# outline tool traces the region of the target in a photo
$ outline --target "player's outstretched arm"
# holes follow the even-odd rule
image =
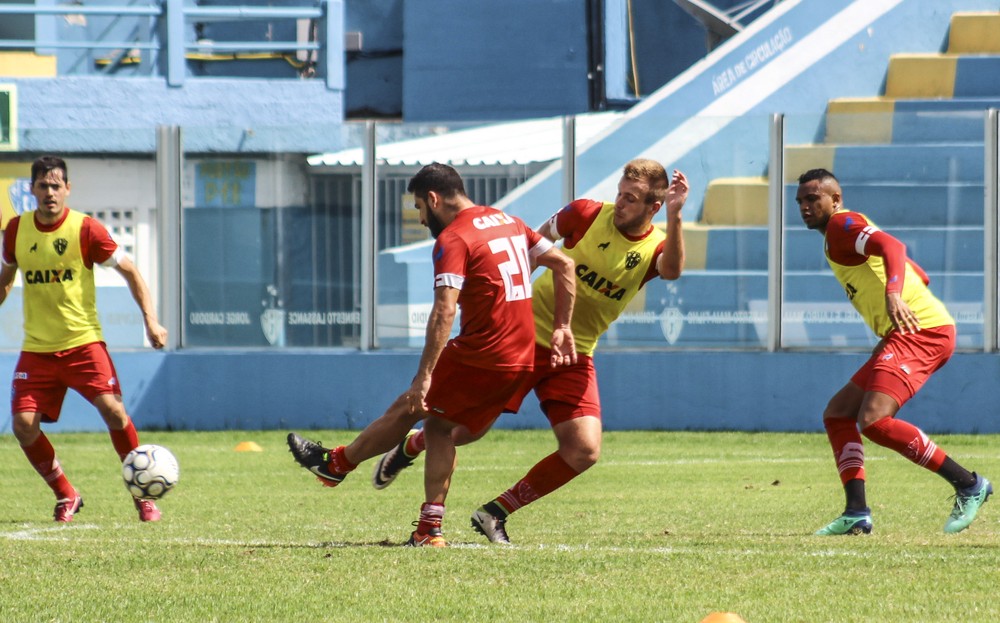
[[[460,290],[447,286],[438,286],[434,291],[434,300],[427,324],[425,342],[417,372],[408,391],[404,395],[413,410],[427,411],[423,400],[430,385],[432,372],[441,353],[448,342],[457,311]]]
[[[663,251],[656,259],[656,269],[662,279],[675,280],[681,276],[685,262],[685,248],[683,236],[682,217],[681,213],[689,193],[689,185],[686,177],[680,170],[674,170],[672,180],[668,188],[665,202],[666,208],[666,238]]]
[[[2,304],[6,299],[13,285],[17,270],[17,264],[3,264],[0,268],[0,304]]]
[[[555,303],[553,324],[554,328],[551,345],[552,356],[551,363],[552,367],[574,364],[577,360],[574,338],[570,327],[575,300],[575,262],[558,248],[553,247],[538,257],[538,264],[550,269],[553,273]]]
[[[124,278],[135,301],[140,309],[146,329],[146,333],[150,343],[155,349],[163,348],[167,342],[167,330],[159,323],[149,290],[137,267],[128,257],[124,257],[118,263],[115,268]]]

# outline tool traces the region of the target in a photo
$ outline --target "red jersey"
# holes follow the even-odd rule
[[[464,364],[479,368],[503,370],[527,370],[533,367],[535,334],[532,307],[531,260],[552,248],[554,244],[530,228],[520,219],[490,207],[476,206],[459,212],[455,219],[439,234],[433,249],[434,287],[451,287],[459,289],[460,333],[445,345]]]

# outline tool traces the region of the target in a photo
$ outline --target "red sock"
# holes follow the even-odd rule
[[[422,428],[408,438],[404,446],[403,450],[407,457],[414,458],[426,449],[423,430]]]
[[[558,453],[553,453],[540,461],[519,481],[495,500],[510,513],[554,491],[576,477],[579,473],[566,463]]]
[[[20,447],[32,465],[54,492],[57,499],[66,499],[75,496],[75,490],[64,474],[53,447],[43,432],[31,445]]]
[[[843,485],[854,479],[865,480],[863,441],[854,420],[843,418],[825,418],[824,425],[831,446]]]
[[[445,505],[426,502],[421,507],[420,517],[417,528],[417,532],[421,534],[429,534],[431,529],[435,528],[440,529],[445,511]]]
[[[344,451],[346,446],[338,446],[338,447],[329,452],[329,467],[334,473],[345,474],[351,472],[357,467],[357,464],[351,463],[346,457]]]
[[[121,460],[124,460],[125,456],[139,445],[139,441],[137,432],[130,418],[126,418],[126,424],[124,428],[120,430],[109,430],[112,443]]]
[[[886,417],[863,429],[863,434],[874,442],[897,452],[909,460],[934,472],[938,472],[947,455],[917,427],[907,422],[890,417]]]

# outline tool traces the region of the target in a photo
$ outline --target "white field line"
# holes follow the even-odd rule
[[[580,553],[679,556],[692,556],[705,557],[706,546],[674,547],[625,547],[615,546],[548,544],[502,546],[479,543],[449,543],[449,549],[476,550],[494,550],[524,553]],[[404,549],[401,544],[304,541],[300,542],[292,541],[214,539],[200,537],[190,538],[152,538],[144,539],[129,536],[130,542],[169,543],[190,546],[236,548],[314,549],[318,550],[364,548],[379,548]],[[894,556],[910,560],[938,560],[942,553],[935,548],[911,548],[889,553],[883,552],[830,549],[825,542],[827,537],[816,537],[817,547],[811,551],[802,551],[800,555],[819,558],[842,558],[883,559]],[[69,541],[71,533],[78,530],[92,530],[101,528],[90,525],[72,525],[53,528],[43,528],[0,533],[0,538],[11,540],[50,541]],[[711,550],[718,556],[751,558],[763,556],[773,556],[775,552],[774,543],[757,547],[718,548]],[[987,548],[982,551],[963,554],[968,559],[996,560],[995,552]],[[81,538],[74,534],[72,541],[77,542],[86,541],[106,544],[107,539],[93,538]],[[869,539],[878,537],[855,537],[861,539]]]
[[[0,532],[0,538],[5,538],[9,540],[34,541],[75,541],[79,540],[74,533],[78,530],[100,530],[100,526],[89,524],[68,524],[66,525],[41,527],[37,528],[30,528],[26,526],[24,529],[10,532]]]

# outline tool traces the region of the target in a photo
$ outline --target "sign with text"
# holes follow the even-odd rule
[[[195,169],[195,198],[197,207],[255,207],[256,173],[256,163],[251,161],[237,161],[210,161],[198,163]]]

